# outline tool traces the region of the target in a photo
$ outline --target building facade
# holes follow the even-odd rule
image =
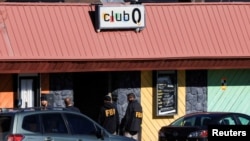
[[[6,108],[16,107],[16,99],[22,99],[22,107],[40,106],[40,98],[44,93],[48,98],[51,105],[60,107],[64,106],[62,100],[67,96],[73,96],[75,105],[84,113],[95,119],[102,101],[102,97],[107,94],[118,94],[118,104],[121,118],[126,110],[126,94],[133,91],[143,106],[143,120],[141,136],[141,141],[153,141],[157,140],[160,127],[187,113],[202,111],[235,111],[250,114],[248,101],[250,97],[249,93],[250,61],[250,46],[249,3],[171,3],[154,3],[142,4],[145,10],[142,15],[145,20],[145,26],[138,31],[135,27],[101,29],[97,33],[96,22],[96,4],[70,3],[0,3],[0,10],[0,108]],[[114,5],[102,4],[110,8],[122,6],[130,6],[129,3],[121,3]]]

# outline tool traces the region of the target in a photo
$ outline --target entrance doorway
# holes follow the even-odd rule
[[[117,95],[118,99],[117,103],[118,111],[121,118],[125,113],[127,102],[126,95],[131,92],[135,93],[136,97],[140,101],[140,71],[125,71],[123,72],[81,72],[54,74],[50,74],[50,94],[54,96],[53,106],[58,107],[64,106],[63,99],[68,96],[73,97],[74,105],[79,108],[81,112],[87,115],[92,119],[97,120],[100,108],[103,104],[103,97],[111,92],[113,95]]]
[[[93,119],[96,120],[98,116],[100,108],[103,103],[103,97],[109,93],[109,72],[87,72],[85,73],[73,73],[73,79],[74,99],[74,105],[80,109],[82,113],[86,114],[87,115]]]
[[[35,75],[31,74],[33,75],[29,74],[31,75],[19,75],[19,86],[18,84],[19,92],[19,98],[20,98],[22,102],[21,104],[21,108],[33,107],[37,107],[39,104],[39,96],[38,89],[39,91],[38,75],[34,74]]]

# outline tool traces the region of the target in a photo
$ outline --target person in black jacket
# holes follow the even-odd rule
[[[68,97],[64,99],[65,107],[70,110],[78,112],[80,112],[79,108],[75,107],[73,104],[73,102],[71,98]]]
[[[135,95],[134,93],[129,93],[127,96],[128,102],[129,102],[127,107],[125,115],[122,121],[121,126],[123,126],[124,130],[124,136],[132,138],[136,140],[138,140],[138,135],[141,129],[142,119],[142,107],[140,103],[136,100]]]
[[[111,97],[107,95],[104,98],[104,103],[100,110],[98,118],[98,123],[102,126],[108,131],[113,134],[117,134],[119,127],[119,115],[117,109],[113,103],[112,104]]]

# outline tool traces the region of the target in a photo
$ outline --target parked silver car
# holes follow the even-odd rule
[[[87,116],[81,113],[70,111],[63,108],[53,108],[45,110],[38,108],[30,108],[26,109],[11,109],[3,110],[0,114],[0,141],[8,141],[12,140],[17,141],[101,141],[99,140],[108,141],[134,141],[133,139],[122,136],[114,135],[111,134],[107,131],[101,126],[93,120]]]

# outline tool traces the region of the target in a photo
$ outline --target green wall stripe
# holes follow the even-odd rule
[[[208,111],[225,111],[240,112],[248,114],[250,114],[250,101],[249,103],[250,97],[250,70],[248,69],[243,70],[238,70],[234,69],[236,70],[209,70],[208,73]],[[226,78],[226,83],[227,85],[225,90],[221,90],[221,80],[222,78]]]

